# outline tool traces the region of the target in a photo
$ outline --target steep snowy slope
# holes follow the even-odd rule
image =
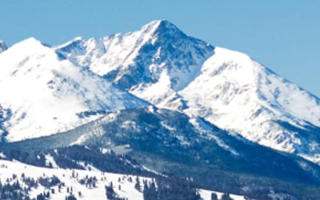
[[[204,117],[211,122],[223,128],[237,132],[248,139],[276,149],[299,154],[315,162],[320,162],[320,149],[319,145],[320,141],[319,133],[320,129],[320,100],[316,97],[292,83],[283,79],[268,69],[254,61],[244,54],[220,48],[216,48],[213,56],[206,61],[202,67],[200,75],[187,87],[178,93],[187,104],[187,108],[183,110],[190,114]],[[164,105],[175,108],[177,108],[169,103]]]
[[[78,38],[54,49],[63,57],[69,58],[72,62],[88,67],[94,72],[105,77],[135,95],[161,107],[182,111],[191,115],[201,116],[222,128],[237,132],[248,139],[276,149],[298,154],[320,164],[320,100],[311,94],[277,75],[267,68],[254,61],[245,54],[221,48],[216,48],[204,42],[188,36],[182,32],[173,24],[165,20],[152,22],[136,32],[125,34],[118,34],[100,39],[93,39],[85,40]]]
[[[121,87],[131,91],[131,93],[157,104],[162,99],[175,92],[182,89],[190,83],[200,72],[200,67],[207,58],[212,55],[214,47],[203,41],[187,36],[173,24],[165,20],[158,20],[144,26],[138,31],[126,34],[118,34],[98,39],[93,38],[86,40],[78,38],[64,45],[57,47],[56,50],[59,54],[82,66],[87,66],[94,72],[105,77],[106,79],[111,80]]]
[[[97,118],[100,114],[108,111],[134,107],[140,107],[148,104],[141,100],[112,86],[112,84],[84,68],[77,67],[67,60],[60,60],[55,51],[50,48],[45,46],[33,38],[30,38],[15,45],[0,55],[0,91],[1,95],[0,102],[0,129],[2,133],[2,140],[15,141],[21,140],[27,138],[32,138],[56,133],[56,132],[72,128],[90,120]]]
[[[0,40],[0,53],[8,49],[7,48],[7,47],[4,41]]]

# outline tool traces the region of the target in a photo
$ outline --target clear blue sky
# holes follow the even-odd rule
[[[133,31],[145,24],[155,19],[168,19],[188,34],[210,42],[211,44],[245,52],[258,61],[288,79],[319,96],[320,95],[320,0],[270,0],[266,1],[248,0],[163,0],[159,1],[147,0],[56,0],[49,1],[40,0],[0,0],[0,39],[4,40],[10,45],[31,36],[35,37],[43,42],[54,45],[65,42],[77,36],[90,37],[98,37],[108,35],[112,33]]]

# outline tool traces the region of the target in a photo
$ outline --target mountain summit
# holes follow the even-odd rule
[[[78,37],[65,44],[54,47],[48,47],[32,39],[27,40],[13,46],[0,56],[0,88],[5,97],[1,99],[2,117],[11,116],[11,121],[6,120],[5,126],[0,126],[11,140],[15,140],[15,130],[22,134],[21,130],[27,131],[25,138],[33,137],[34,133],[47,133],[57,131],[71,122],[79,125],[77,117],[83,113],[95,113],[101,110],[105,111],[146,105],[145,100],[160,108],[165,108],[183,112],[191,116],[201,117],[222,128],[240,135],[251,141],[279,150],[293,153],[320,164],[320,99],[291,82],[284,79],[266,67],[253,60],[249,56],[242,53],[214,46],[206,42],[187,35],[176,26],[167,20],[157,20],[145,25],[139,31],[123,34],[116,34],[100,38],[93,38],[85,39]],[[41,116],[33,117],[34,123],[27,120],[33,115],[31,111],[47,110],[49,121],[44,119],[41,126],[34,122]],[[62,116],[63,108],[70,108],[70,117],[66,114]],[[17,98],[16,94],[10,96],[8,87],[12,91],[17,91],[21,98]],[[33,132],[29,132],[25,127],[33,127]],[[15,129],[22,121],[29,121],[24,124]],[[32,105],[44,105],[35,109]],[[61,116],[55,116],[60,108]],[[12,117],[9,113],[14,113],[16,117]],[[52,104],[61,106],[55,108]],[[43,127],[52,127],[47,129]]]
[[[128,108],[142,107],[148,104],[130,94],[115,87],[109,82],[97,75],[83,68],[77,67],[67,60],[61,60],[54,50],[44,45],[39,41],[33,38],[29,38],[14,45],[4,53],[0,55],[0,89],[1,93],[0,106],[0,131],[2,140],[9,141],[16,141],[53,134],[68,129],[73,128],[98,117],[105,112]]]
[[[34,38],[29,38],[13,45],[8,50],[4,44],[0,56],[0,199],[62,199],[106,199],[201,199],[229,199],[229,193],[246,196],[231,196],[235,199],[289,199],[320,200],[320,99],[242,53],[214,46],[184,33],[177,26],[166,20],[156,20],[134,32],[87,39],[78,37],[64,44],[54,47],[46,45]],[[214,191],[219,191],[219,198]]]
[[[139,30],[135,32],[124,34],[117,34],[98,39],[92,38],[85,40],[78,39],[60,46],[56,48],[56,51],[76,64],[89,67],[91,71],[100,75],[113,82],[118,86],[127,90],[136,95],[154,103],[157,102],[171,94],[184,88],[200,73],[200,69],[205,60],[209,58],[213,53],[214,47],[205,42],[186,35],[173,24],[165,20],[158,20],[150,23],[144,26]],[[149,95],[147,91],[156,91],[153,95]]]
[[[211,122],[223,128],[240,134],[251,141],[280,150],[298,154],[315,162],[320,162],[320,150],[319,146],[320,138],[318,134],[320,130],[320,100],[310,93],[302,89],[293,83],[286,80],[276,74],[269,69],[261,65],[246,55],[241,53],[221,48],[216,48],[213,56],[208,59],[203,65],[199,76],[183,90],[178,92],[182,100],[186,102],[187,106],[183,111],[192,115],[202,116]],[[175,108],[174,104],[169,105],[176,99],[166,100],[169,104],[165,104],[170,107]]]
[[[159,20],[149,23],[136,32],[124,34],[117,34],[98,39],[93,38],[85,40],[80,38],[55,48],[57,52],[77,65],[88,67],[93,72],[101,76],[140,98],[144,99],[159,107],[177,110],[188,114],[202,117],[221,128],[235,132],[252,141],[279,150],[297,154],[320,164],[320,138],[317,133],[320,129],[320,100],[309,92],[284,79],[266,67],[253,60],[249,56],[242,53],[213,46],[205,42],[187,35],[167,20]]]

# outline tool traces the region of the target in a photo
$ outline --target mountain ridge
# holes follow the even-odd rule
[[[47,46],[33,38],[29,39],[30,43],[34,42],[33,46],[46,47],[42,50],[51,53],[61,63],[71,62],[69,64],[87,72],[88,76],[95,76],[100,77],[123,90],[158,107],[171,109],[186,113],[191,116],[200,116],[224,129],[238,133],[247,139],[278,150],[294,153],[315,162],[320,163],[320,140],[315,131],[320,129],[320,99],[276,74],[271,70],[251,59],[248,55],[219,47],[215,47],[201,40],[188,36],[172,23],[166,20],[156,20],[144,26],[140,30],[125,34],[116,34],[100,38],[85,39],[78,37],[67,43],[54,47]],[[10,49],[2,53],[2,57],[17,48],[13,45]],[[2,106],[3,113],[7,112],[6,106]],[[27,62],[29,58],[22,59],[20,63]],[[16,52],[18,56],[24,54]],[[30,52],[35,51],[34,47]]]
[[[3,95],[0,100],[0,104],[3,111],[8,117],[1,124],[2,129],[5,134],[2,134],[2,138],[9,141],[17,141],[26,138],[37,137],[54,133],[74,127],[98,117],[101,111],[107,112],[108,111],[133,107],[147,106],[149,104],[113,86],[113,84],[103,79],[99,76],[85,69],[74,65],[67,60],[61,60],[55,51],[34,38],[30,38],[14,45],[0,55],[0,90]],[[86,112],[91,112],[91,115],[85,115]]]
[[[0,159],[12,161],[3,163],[9,166],[8,171],[13,180],[17,180],[15,175],[11,174],[17,161],[41,167],[53,167],[66,174],[60,178],[67,182],[76,181],[80,188],[83,180],[74,179],[74,174],[69,177],[70,169],[83,169],[101,172],[126,173],[133,175],[167,176],[169,182],[176,177],[185,179],[198,187],[248,196],[252,199],[319,199],[320,175],[320,102],[319,98],[280,76],[243,53],[215,46],[186,34],[168,20],[155,20],[135,32],[88,39],[78,37],[60,46],[49,46],[34,38],[29,38],[14,45],[0,54]],[[100,185],[99,189],[103,199],[108,186]],[[146,199],[140,187],[136,186],[140,198]],[[182,195],[179,187],[171,193]],[[13,182],[7,182],[5,187],[16,186]],[[196,187],[192,185],[193,195],[197,195]],[[107,199],[120,197],[108,194]],[[119,194],[123,192],[120,188],[121,184],[117,184]],[[164,188],[170,187],[170,183],[165,183]],[[44,176],[35,178],[42,181]],[[88,176],[85,180],[93,181]],[[92,190],[81,190],[90,193]]]
[[[61,159],[79,163],[86,162],[88,166],[100,169],[114,169],[110,163],[102,159],[93,159],[101,157],[101,152],[115,152],[110,155],[118,155],[122,158],[130,158],[131,163],[139,163],[135,166],[143,166],[151,172],[165,175],[191,178],[198,187],[214,190],[244,195],[253,197],[260,196],[255,199],[264,199],[270,192],[274,191],[292,195],[298,199],[309,199],[299,191],[309,191],[319,188],[320,182],[320,167],[315,164],[297,156],[281,152],[250,142],[245,139],[220,129],[200,118],[191,118],[184,114],[174,111],[151,107],[138,109],[129,109],[108,113],[99,119],[72,130],[50,136],[4,144],[0,146],[4,155],[13,155],[7,157],[18,161],[33,160],[32,157],[37,158],[39,153],[52,156],[58,165]],[[80,152],[73,150],[71,154],[65,151],[69,149],[84,149]],[[320,194],[316,193],[309,195],[311,199],[316,199]],[[90,151],[90,154],[82,152]],[[17,153],[18,149],[22,153]]]
[[[81,55],[69,53],[60,47],[55,50],[62,54],[67,54],[66,58],[74,61],[90,59],[95,61],[86,65],[93,72],[103,76],[117,85],[138,97],[148,101],[158,107],[172,109],[192,115],[200,116],[217,125],[221,128],[236,132],[250,140],[275,149],[297,154],[320,164],[320,139],[313,140],[315,133],[311,133],[303,135],[283,127],[279,121],[284,121],[295,127],[303,129],[311,124],[320,127],[320,101],[316,96],[281,77],[268,68],[258,63],[245,54],[235,51],[213,46],[207,43],[184,34],[178,27],[165,20],[158,20],[144,26],[138,31],[126,34],[116,34],[110,43],[117,43],[116,47],[105,45],[104,49],[116,49],[122,47],[129,52],[135,52],[123,57],[117,57],[117,50],[111,52],[105,51],[98,57],[93,57],[88,54]],[[143,41],[140,46],[126,45],[128,41]],[[110,62],[106,58],[116,55],[117,59]],[[81,40],[84,46],[90,43],[90,40]],[[150,33],[148,38],[144,37],[144,32]]]

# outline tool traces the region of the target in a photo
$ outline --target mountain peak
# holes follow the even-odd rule
[[[5,119],[6,124],[0,128],[0,140],[4,139],[8,141],[18,141],[27,138],[33,138],[51,134],[77,126],[96,118],[103,113],[108,111],[136,107],[137,105],[142,107],[148,104],[124,91],[118,89],[109,82],[85,69],[77,67],[67,60],[60,60],[54,49],[46,46],[34,38],[29,38],[13,46],[5,53],[0,56],[0,90],[2,95],[0,101],[0,116],[3,109],[8,110],[8,114],[12,112],[12,117]],[[42,116],[42,110],[46,110],[46,115]],[[2,128],[6,134],[1,134]]]
[[[21,64],[20,66],[19,62],[23,63],[28,60],[32,60],[32,58],[36,58],[38,56],[46,56],[46,58],[50,58],[50,60],[55,60],[57,56],[53,50],[49,47],[38,40],[32,37],[21,41],[17,43],[12,46],[5,52],[6,56],[2,56],[0,60],[0,62],[5,62],[7,66],[11,66],[9,65],[15,66],[20,69]],[[7,67],[1,69],[4,70],[9,70],[9,71],[13,70],[13,66],[11,69]],[[16,59],[12,59],[13,56]],[[18,63],[16,62],[19,61]]]
[[[159,26],[158,26],[159,28],[172,29],[179,29],[176,25],[169,21],[165,19],[161,20],[158,20]]]
[[[19,44],[26,44],[39,45],[43,46],[42,42],[33,37],[30,37],[18,43]]]
[[[162,19],[158,20],[154,20],[144,25],[143,28],[147,28],[154,27],[156,28],[160,26],[160,25],[164,26],[163,25],[170,27],[169,26],[173,27],[172,26],[176,27],[173,23],[165,19]]]
[[[4,41],[0,40],[0,53],[6,50],[7,50],[7,46]]]
[[[14,44],[10,50],[12,49],[12,51],[17,51],[19,49],[20,52],[21,50],[21,53],[25,55],[25,54],[29,54],[30,52],[41,51],[45,49],[50,49],[40,41],[33,37],[31,37]]]
[[[166,37],[171,36],[171,37],[175,35],[178,36],[185,36],[185,35],[176,25],[169,21],[165,19],[160,19],[162,20],[155,20],[143,26],[141,30],[144,32],[151,32],[153,36],[154,35],[159,36],[164,36]]]
[[[169,21],[165,19],[162,19],[158,20],[154,20],[149,23],[143,26],[146,27],[151,27],[149,26],[158,27],[164,27],[169,28],[178,29],[176,25]]]

